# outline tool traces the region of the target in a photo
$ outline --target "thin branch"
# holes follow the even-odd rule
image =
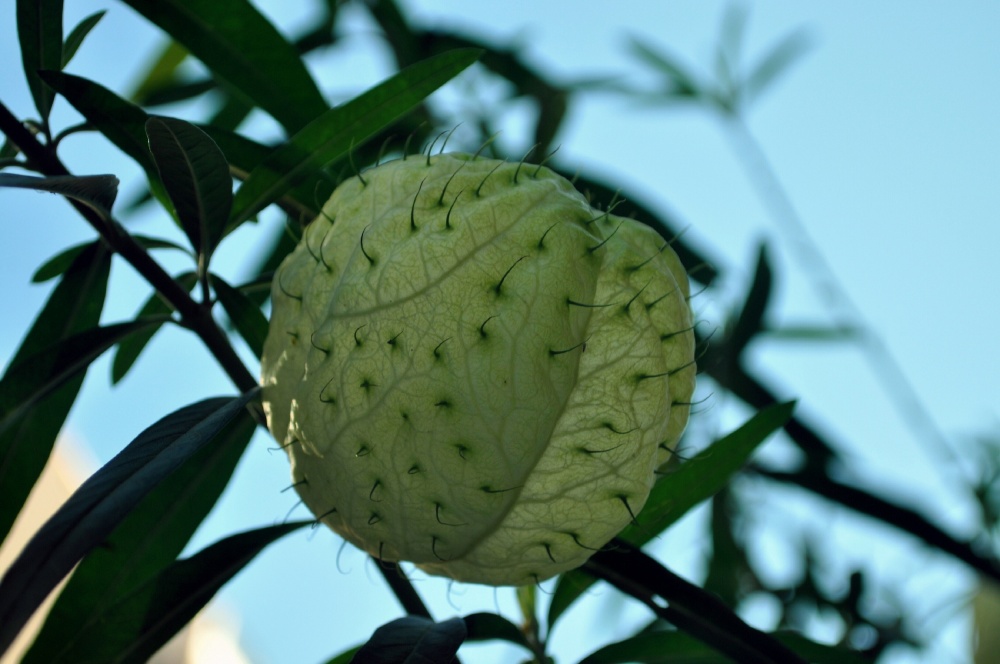
[[[818,295],[831,312],[837,327],[856,329],[860,334],[861,348],[883,389],[915,436],[930,444],[958,469],[957,454],[930,414],[900,365],[882,338],[868,322],[839,280],[817,244],[810,235],[800,215],[790,200],[766,154],[738,114],[725,114],[723,118],[737,157],[743,161],[744,169],[757,188],[759,195],[772,212],[772,216],[792,248],[792,252]]]
[[[722,653],[731,657],[736,661],[751,664],[779,663],[784,664],[806,664],[805,660],[786,646],[769,635],[748,625],[715,595],[683,579],[637,548],[623,540],[615,539],[611,547],[596,553],[583,567],[587,572],[610,583],[623,592],[639,600],[660,616]],[[657,596],[670,604],[666,607],[656,601]]]
[[[821,471],[807,470],[792,472],[773,471],[755,465],[750,467],[751,472],[772,480],[797,485],[841,505],[895,527],[918,538],[927,544],[958,559],[984,575],[1000,583],[1000,561],[993,555],[984,555],[978,552],[972,543],[961,541],[950,535],[917,512],[909,508],[900,506],[860,489],[837,482]]]

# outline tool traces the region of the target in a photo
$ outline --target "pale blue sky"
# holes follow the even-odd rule
[[[748,113],[748,121],[819,246],[858,308],[891,347],[937,424],[959,446],[972,434],[997,429],[1000,362],[994,340],[1000,321],[998,302],[1000,229],[1000,39],[1000,5],[992,2],[892,2],[775,0],[743,3],[750,13],[745,49],[750,63],[787,31],[804,27],[813,38],[813,49]],[[564,162],[578,162],[625,185],[689,225],[686,237],[705,248],[733,273],[726,295],[694,304],[712,312],[729,308],[753,267],[757,242],[768,240],[778,274],[774,322],[827,322],[826,315],[728,143],[722,126],[710,116],[687,108],[647,109],[619,98],[592,95],[575,104],[559,140]],[[410,16],[433,25],[455,24],[503,42],[513,39],[555,76],[567,80],[594,73],[620,73],[648,80],[625,52],[626,34],[636,34],[664,45],[702,72],[710,67],[724,2],[700,0],[605,3],[556,0],[524,3],[411,0]],[[338,540],[324,531],[292,536],[270,549],[221,596],[242,615],[246,646],[264,662],[316,662],[366,638],[373,628],[399,612],[374,570],[355,550],[339,551]],[[756,365],[789,397],[801,397],[801,410],[825,427],[866,472],[959,531],[969,525],[970,506],[956,501],[937,453],[924,451],[881,390],[859,352],[848,345],[796,346],[762,343],[755,350]],[[69,425],[103,461],[162,414],[198,398],[233,391],[197,343],[172,330],[159,338],[120,389],[108,389],[108,361],[95,364]],[[34,267],[67,245],[91,238],[89,228],[54,196],[0,190],[6,241],[1,246],[6,324],[0,327],[0,358],[8,358],[49,289],[27,284]],[[98,8],[110,9],[69,69],[124,93],[158,45],[158,34],[121,3],[68,2],[66,28]],[[218,509],[197,537],[199,547],[235,530],[281,521],[295,499],[278,491],[288,484],[287,463],[260,434]],[[871,565],[903,588],[904,597],[954,597],[972,582],[962,569],[926,556],[904,538],[884,538],[877,557],[856,547],[874,536],[858,520],[830,514],[829,534],[847,549],[846,562]],[[348,17],[344,27],[358,30],[349,55],[336,55],[315,69],[321,87],[334,101],[370,86],[385,72],[385,52],[365,43],[367,26]],[[511,594],[422,580],[417,584],[440,617],[500,607],[514,617]],[[138,169],[95,138],[68,139],[62,156],[75,173],[114,172],[124,180],[123,197],[134,191]],[[703,545],[691,524],[659,543],[667,564],[698,579]],[[148,293],[123,264],[116,263],[106,322],[132,316]],[[790,492],[768,500],[768,512],[777,524],[825,513],[823,506]],[[18,67],[0,72],[0,98],[20,116],[33,113]],[[624,633],[578,640],[566,624],[552,645],[564,662]],[[219,254],[223,272],[236,276],[258,233],[251,229]],[[271,1],[267,10],[284,27],[298,26],[312,3]],[[18,63],[12,5],[0,14],[0,59]],[[948,640],[927,661],[951,661],[967,623],[951,620]],[[732,427],[739,411],[715,402],[702,417],[704,426]],[[643,614],[605,589],[591,607]],[[146,215],[135,228],[147,233],[176,234],[160,216]],[[783,557],[781,543],[764,537],[761,554]],[[60,103],[55,122],[76,122],[74,114]],[[513,145],[520,125],[515,111],[507,127]],[[593,629],[595,616],[581,611],[576,624]]]

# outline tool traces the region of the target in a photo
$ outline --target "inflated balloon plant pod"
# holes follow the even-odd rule
[[[647,498],[657,470],[684,429],[695,378],[694,345],[686,275],[668,243],[646,225],[592,208],[567,180],[547,168],[457,154],[412,157],[383,164],[341,183],[276,273],[273,286],[273,314],[262,360],[264,403],[270,429],[290,456],[294,486],[309,509],[333,530],[381,561],[411,561],[427,572],[469,582],[497,585],[529,585],[581,564],[635,518]]]

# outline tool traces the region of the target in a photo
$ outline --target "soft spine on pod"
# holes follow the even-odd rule
[[[454,154],[389,161],[341,184],[275,274],[271,324],[262,359],[265,410],[270,430],[290,456],[294,486],[309,509],[337,533],[382,561],[411,561],[429,573],[490,585],[529,585],[581,564],[635,518],[646,501],[655,476],[685,426],[694,385],[694,339],[686,274],[668,243],[644,224],[593,209],[568,181],[547,168]]]

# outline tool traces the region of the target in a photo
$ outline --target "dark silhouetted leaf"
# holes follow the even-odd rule
[[[16,425],[0,435],[0,541],[5,537],[47,460],[55,440],[82,384],[83,376],[77,376],[51,395],[30,412],[25,414]],[[59,341],[98,324],[104,304],[112,256],[100,241],[88,246],[75,258],[27,333],[20,347],[11,362],[12,367]],[[50,367],[38,369],[46,375],[59,370],[53,357]]]
[[[725,351],[729,356],[729,361],[734,364],[738,364],[743,351],[754,337],[764,328],[764,319],[772,288],[772,273],[765,244],[759,247],[758,259],[754,276],[750,286],[742,309],[736,317],[735,321],[726,339]]]
[[[213,438],[260,392],[258,387],[238,397],[208,399],[174,412],[144,431],[121,452],[86,481],[42,527],[25,547],[0,580],[0,653],[7,648],[38,606],[80,559],[106,538],[139,502],[164,478],[175,470]]]
[[[217,542],[187,559],[178,560],[116,600],[100,618],[108,622],[101,631],[105,639],[92,638],[86,645],[91,646],[86,650],[77,649],[72,657],[63,656],[57,660],[35,660],[49,664],[77,662],[81,661],[143,664],[196,615],[225,583],[241,570],[265,547],[287,534],[315,522],[299,521],[240,533]]]
[[[66,38],[62,50],[62,68],[66,67],[74,56],[86,37],[105,15],[106,10],[100,10],[88,16],[79,22],[73,29]]]
[[[115,175],[72,176],[58,176],[40,177],[0,173],[0,187],[22,188],[59,194],[84,203],[106,218],[110,217],[110,211],[117,196],[119,181]]]
[[[112,661],[106,648],[123,649],[138,635],[143,624],[142,614],[122,617],[119,604],[140,585],[148,583],[174,562],[222,493],[256,428],[253,417],[243,410],[211,443],[200,450],[145,497],[104,542],[81,561],[49,611],[44,625],[21,664],[72,664],[91,661]]]
[[[207,269],[208,261],[217,244],[221,239],[228,220],[232,201],[232,180],[225,157],[213,140],[201,130],[186,121],[163,117],[151,117],[146,124],[149,147],[157,166],[160,177],[174,206],[178,218],[196,253],[203,256],[203,268]]]
[[[313,175],[327,164],[345,155],[353,146],[357,146],[413,108],[429,95],[475,61],[480,52],[473,50],[457,50],[438,55],[411,66],[354,99],[325,113],[276,150],[252,171],[235,196],[231,227],[237,226],[274,201],[294,185]]]
[[[390,622],[376,629],[372,637],[357,653],[352,661],[355,664],[424,664],[431,662],[445,664],[451,662],[467,635],[466,626],[462,619],[456,618],[437,623],[427,618],[415,616],[407,616]]]
[[[38,268],[32,277],[32,283],[41,283],[62,275],[69,267],[77,256],[92,243],[84,243],[70,247],[51,258]],[[189,253],[185,248],[170,241],[141,235],[135,235],[131,237],[147,250],[162,249],[174,249]]]
[[[219,301],[237,330],[257,357],[262,355],[264,342],[268,332],[268,321],[258,306],[253,303],[246,295],[231,286],[216,275],[212,275],[212,286]]]
[[[13,363],[0,381],[0,437],[13,428],[23,416],[31,412],[47,397],[87,369],[94,360],[125,336],[150,324],[140,321],[92,328],[60,340],[30,356]]]
[[[278,539],[314,521],[299,521],[244,532],[225,538],[187,559],[179,560],[154,579],[138,588],[118,605],[110,617],[118,623],[127,620],[131,622],[137,617],[141,619],[141,629],[126,646],[104,661],[141,664],[145,662],[196,615],[225,583],[238,573],[264,548]]]
[[[131,335],[120,342],[112,364],[111,375],[112,383],[118,383],[127,373],[138,358],[142,351],[164,323],[158,323],[152,326]],[[171,308],[164,300],[154,293],[138,313],[137,319],[157,318],[171,314]],[[197,281],[197,275],[193,272],[186,272],[174,278],[185,290],[190,291]]]
[[[54,97],[53,93],[39,77],[39,70],[60,70],[62,65],[63,36],[62,32],[63,0],[16,0],[17,30],[25,76],[36,107],[43,121],[47,121]]]
[[[637,516],[638,524],[631,524],[622,531],[620,539],[638,545],[645,543],[675,522],[695,506],[718,492],[745,463],[756,448],[790,418],[795,404],[791,402],[772,406],[759,412],[737,430],[717,441],[688,461],[682,463],[676,471],[659,479],[652,489],[644,507]],[[572,571],[560,576],[550,604],[548,620],[551,627],[566,609],[592,585],[593,579],[581,571]]]
[[[128,4],[184,46],[214,73],[270,114],[292,135],[327,110],[328,106],[296,50],[253,5],[245,0],[218,0],[195,2],[188,0],[123,0]]]

